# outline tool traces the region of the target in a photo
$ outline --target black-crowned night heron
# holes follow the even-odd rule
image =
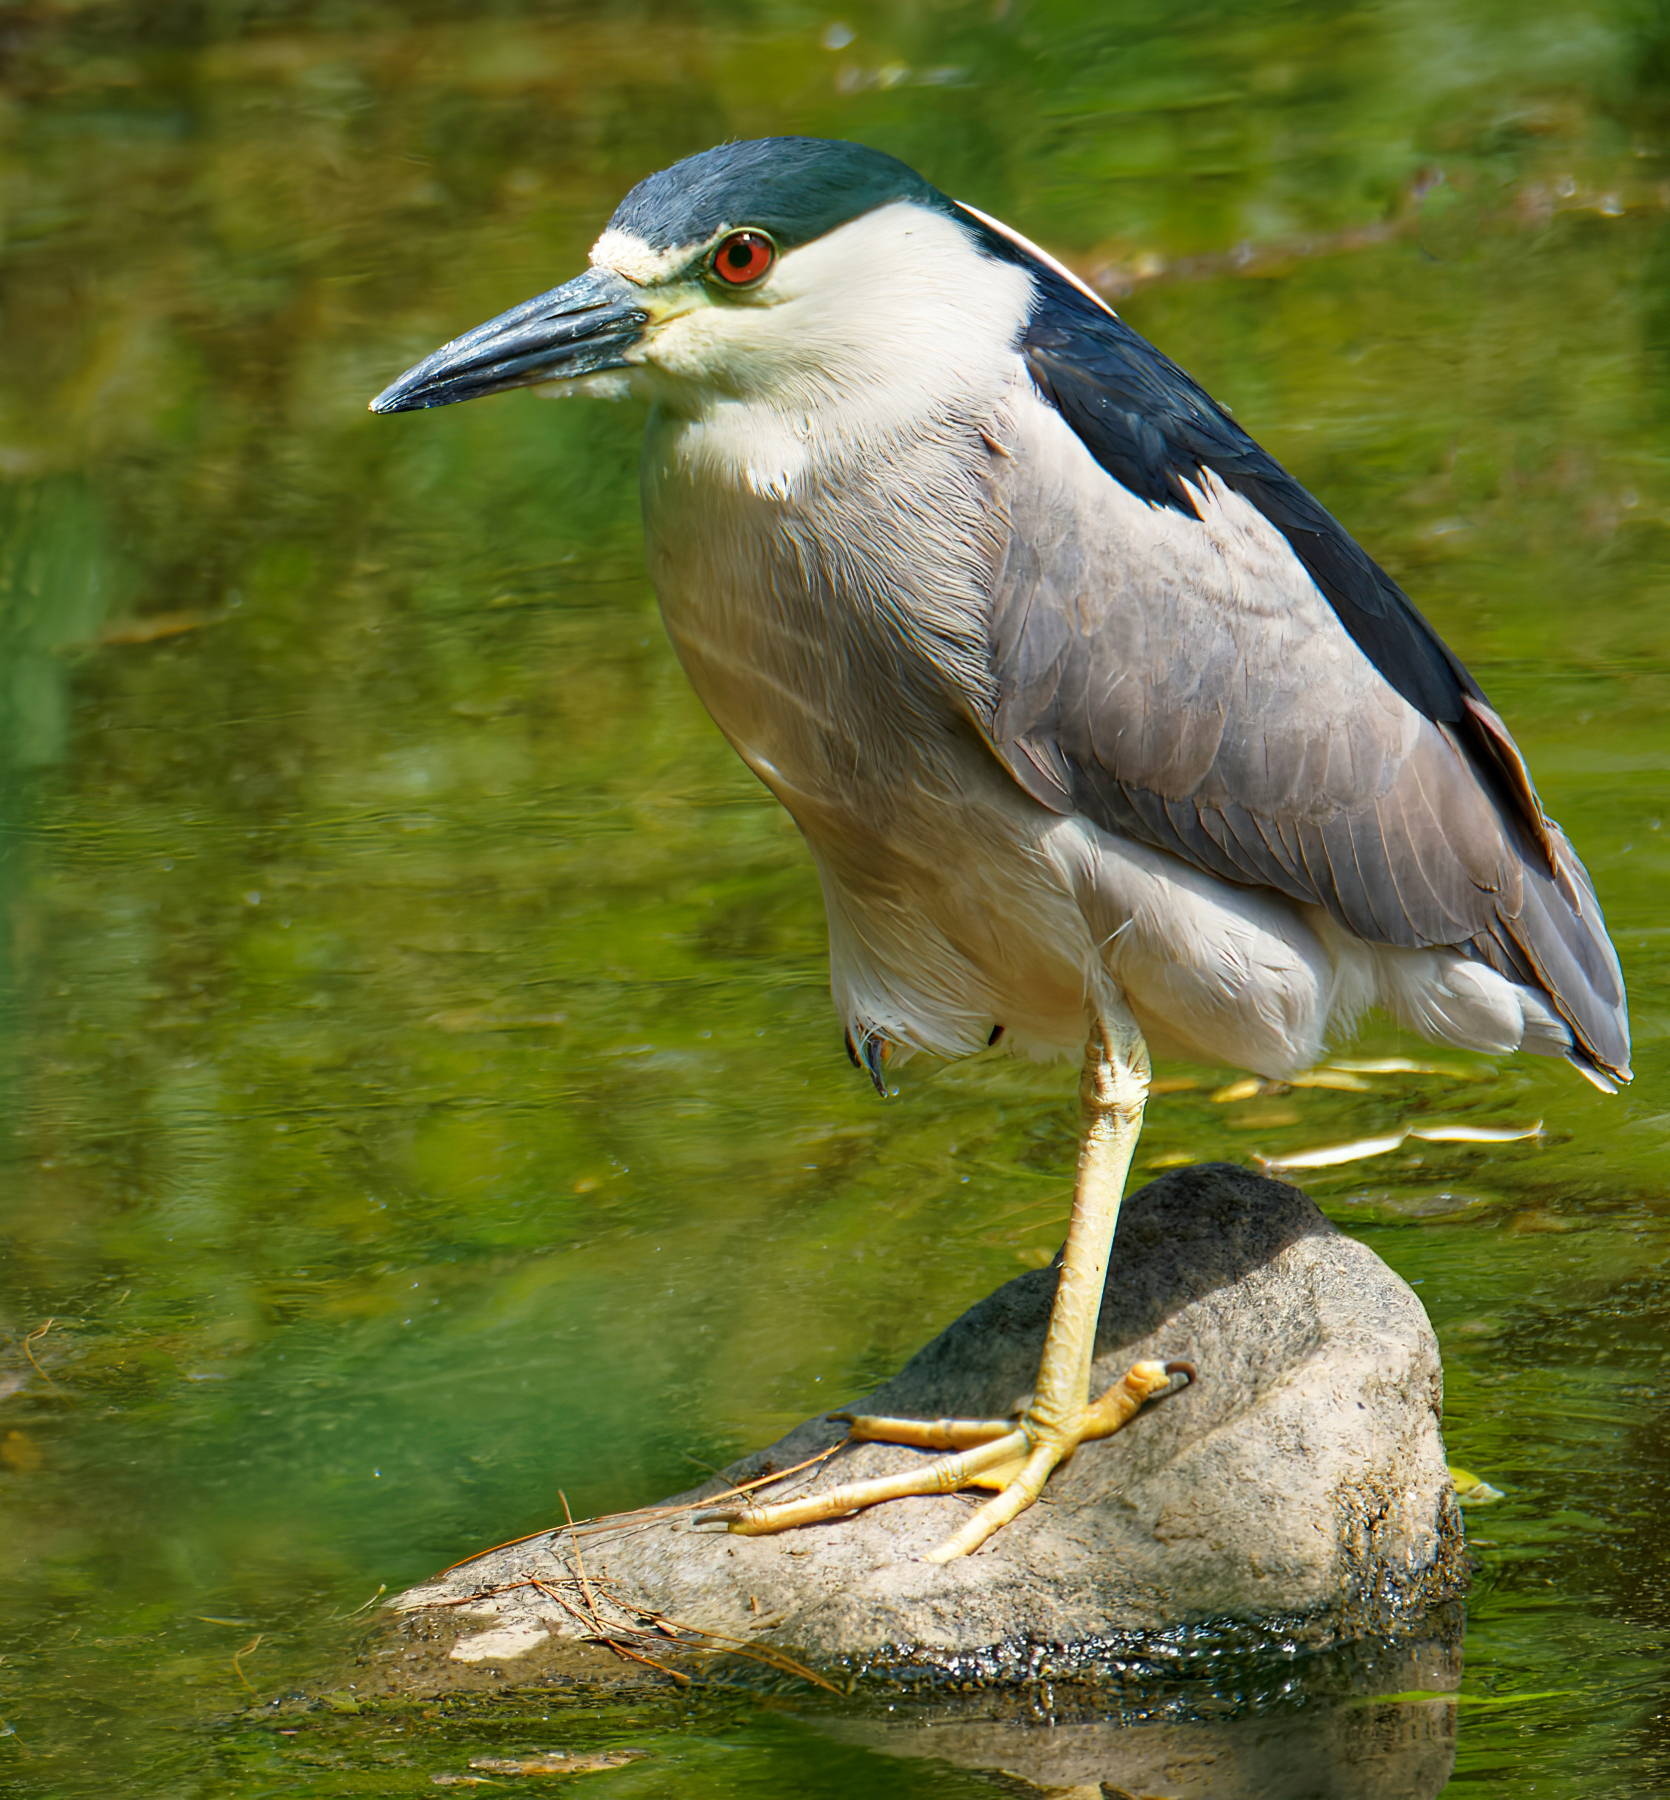
[[[897,160],[849,143],[777,138],[718,147],[650,177],[630,192],[593,248],[591,271],[455,339],[371,403],[393,413],[529,386],[648,397],[642,492],[649,561],[668,631],[696,691],[743,760],[790,811],[810,847],[828,910],[833,995],[853,1054],[879,1086],[890,1054],[969,1054],[1002,1032],[1025,1049],[1084,1050],[1084,1128],[1073,1209],[1035,1397],[1017,1420],[855,1420],[853,1434],[947,1451],[901,1477],[716,1515],[751,1534],[842,1514],[885,1498],[979,1485],[998,1490],[936,1554],[968,1554],[1030,1502],[1080,1443],[1117,1430],[1169,1377],[1150,1362],[1093,1403],[1087,1390],[1104,1277],[1156,1050],[1288,1078],[1372,1006],[1444,1045],[1563,1056],[1602,1089],[1629,1079],[1625,990],[1591,882],[1484,693],[1391,579],[1218,405],[1059,263],[1004,225],[946,197]]]

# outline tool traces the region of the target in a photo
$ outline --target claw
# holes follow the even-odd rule
[[[1024,1431],[1012,1431],[1008,1437],[989,1442],[967,1452],[941,1457],[896,1474],[843,1484],[819,1494],[808,1494],[795,1499],[761,1504],[745,1503],[708,1509],[693,1516],[697,1527],[720,1522],[739,1535],[764,1535],[790,1527],[829,1520],[887,1500],[923,1495],[944,1495],[1008,1472],[1009,1465],[1017,1464],[1029,1447]]]
[[[1129,1422],[1148,1400],[1167,1391],[1175,1374],[1195,1380],[1195,1366],[1184,1360],[1136,1362],[1121,1380],[1062,1425],[1051,1426],[1031,1418],[914,1420],[841,1412],[826,1416],[849,1427],[850,1441],[893,1443],[948,1452],[892,1475],[839,1484],[825,1491],[774,1502],[737,1501],[706,1509],[693,1517],[696,1527],[718,1526],[741,1535],[760,1535],[837,1518],[890,1499],[948,1494],[972,1486],[997,1489],[995,1497],[976,1510],[953,1536],[928,1554],[927,1560],[943,1562],[975,1551],[997,1530],[1036,1500],[1053,1470],[1068,1460],[1080,1444],[1107,1437]]]
[[[893,1047],[890,1041],[868,1027],[862,1028],[857,1039],[849,1026],[844,1037],[846,1053],[854,1068],[868,1075],[880,1096],[888,1098],[885,1071]]]

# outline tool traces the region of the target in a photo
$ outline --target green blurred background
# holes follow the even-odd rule
[[[1454,1794],[1670,1793],[1666,850],[1670,603],[1670,8],[1665,2],[918,0],[913,5],[14,2],[0,18],[0,1792],[13,1795],[418,1793],[496,1726],[355,1720],[285,1740],[244,1716],[332,1661],[369,1595],[561,1515],[646,1503],[882,1376],[980,1294],[1052,1253],[1064,1226],[1075,1123],[1072,1073],[995,1061],[907,1068],[887,1105],[847,1068],[827,997],[821,902],[800,840],[700,713],[663,639],[639,550],[636,410],[509,398],[432,415],[371,421],[365,400],[439,341],[574,273],[618,198],[642,174],[724,138],[790,130],[872,142],[1067,257],[1301,476],[1413,593],[1505,713],[1598,884],[1633,993],[1637,1085],[1610,1101],[1555,1064],[1442,1055],[1379,1027],[1352,1049],[1439,1066],[1333,1089],[1215,1099],[1236,1072],[1162,1068],[1138,1163],[1288,1152],[1433,1116],[1547,1129],[1515,1146],[1425,1145],[1311,1180],[1320,1202],[1417,1285],[1446,1351],[1450,1454],[1507,1495],[1480,1512]],[[767,1703],[716,1696],[541,1728],[545,1741],[649,1743],[653,1759],[588,1781],[607,1795],[991,1793],[977,1777],[830,1747]]]

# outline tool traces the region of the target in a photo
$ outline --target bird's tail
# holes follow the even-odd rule
[[[1631,1081],[1628,1006],[1621,970],[1592,882],[1562,830],[1544,818],[1545,840],[1536,847],[1525,845],[1519,909],[1512,916],[1500,909],[1495,924],[1472,942],[1476,951],[1502,974],[1541,991],[1570,1030],[1573,1042],[1567,1056],[1587,1077],[1606,1089]]]

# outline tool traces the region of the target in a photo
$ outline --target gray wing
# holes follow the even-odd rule
[[[1543,813],[1517,747],[1472,680],[1410,607],[1452,677],[1450,718],[1429,716],[1374,660],[1276,521],[1209,466],[1179,457],[1172,503],[1140,498],[1108,471],[1050,393],[1020,400],[1011,456],[993,458],[992,477],[1011,528],[993,586],[989,657],[998,700],[987,726],[994,750],[1040,802],[1174,854],[1229,882],[1266,887],[1325,909],[1348,931],[1367,942],[1408,947],[1454,946],[1546,994],[1572,1030],[1581,1058],[1627,1079],[1627,1020],[1621,977],[1589,879],[1564,835]]]

